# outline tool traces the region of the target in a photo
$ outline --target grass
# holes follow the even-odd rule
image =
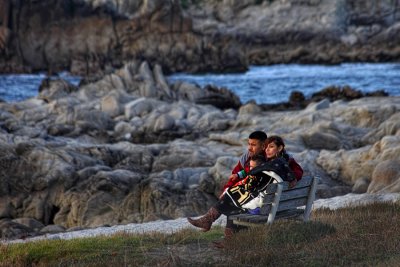
[[[225,249],[217,249],[212,246],[212,241],[223,238],[223,228],[217,227],[206,233],[199,231],[186,229],[173,234],[154,233],[137,235],[120,233],[114,236],[67,240],[49,240],[0,246],[0,266],[400,266],[400,204],[378,203],[364,206],[345,208],[333,211],[326,209],[314,211],[310,222],[278,221],[269,226],[261,226],[242,231],[233,236],[229,242],[225,242]]]
[[[181,249],[193,247],[201,252],[206,251],[209,243],[223,236],[221,228],[216,228],[206,233],[202,234],[197,231],[186,229],[172,235],[159,233],[137,234],[131,234],[121,233],[111,236],[105,236],[89,238],[81,238],[69,240],[46,240],[27,243],[21,243],[4,245],[0,245],[0,266],[108,266],[112,265],[117,266],[158,266],[161,262],[161,266],[178,266],[183,264],[182,257],[178,255]],[[199,264],[207,263],[208,258],[203,258]],[[190,252],[183,252],[188,254],[190,259]]]

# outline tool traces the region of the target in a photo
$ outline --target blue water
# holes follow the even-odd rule
[[[170,82],[181,80],[197,84],[202,87],[208,84],[212,84],[219,87],[227,87],[236,93],[240,98],[243,103],[253,99],[258,103],[271,103],[286,102],[292,91],[301,91],[308,98],[311,94],[329,86],[343,86],[347,85],[364,93],[379,90],[384,90],[392,96],[400,96],[400,63],[387,63],[383,64],[367,63],[353,63],[330,66],[320,65],[300,65],[294,64],[263,66],[252,66],[246,73],[228,74],[207,74],[197,75],[181,73],[175,74],[167,77]],[[25,74],[21,75],[0,75],[0,98],[8,102],[14,102],[23,100],[37,95],[41,81],[46,78],[45,74]],[[79,83],[79,77],[74,77],[64,73],[58,75],[76,85]]]
[[[254,100],[258,103],[275,103],[288,101],[291,91],[301,91],[306,97],[310,97],[313,93],[333,85],[341,87],[347,85],[364,93],[379,90],[383,90],[393,96],[400,96],[400,64],[394,64],[390,63],[384,64],[353,63],[330,66],[316,65],[302,65],[292,64],[265,66],[252,66],[246,73],[236,74],[213,74],[195,75],[182,73],[171,75],[168,80],[172,81],[181,80],[197,84],[202,87],[208,84],[212,84],[221,87],[227,87],[236,93],[244,104],[250,100]]]
[[[75,85],[79,85],[80,77],[72,76],[66,73],[61,73],[57,76],[52,76],[50,77],[44,74],[22,74],[0,75],[0,99],[1,99],[7,102],[17,102],[32,97],[37,96],[39,87],[43,79],[48,78],[54,79],[59,78],[65,79]]]

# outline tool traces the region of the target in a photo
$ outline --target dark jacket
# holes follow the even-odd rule
[[[258,176],[263,174],[262,171],[272,171],[279,175],[284,181],[292,182],[292,181],[296,179],[297,180],[295,175],[292,169],[290,168],[289,163],[285,158],[279,157],[266,162],[261,165],[254,168],[249,172],[249,175]]]

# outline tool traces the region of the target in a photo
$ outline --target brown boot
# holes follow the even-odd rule
[[[203,231],[209,231],[213,222],[218,219],[221,215],[221,214],[218,210],[213,207],[211,208],[210,208],[206,214],[198,219],[187,218],[188,222],[197,227],[202,228]]]
[[[224,238],[221,240],[217,241],[213,241],[213,243],[214,247],[222,249],[225,247],[225,242],[228,242],[232,237],[234,233],[234,230],[231,228],[226,227],[224,231]]]

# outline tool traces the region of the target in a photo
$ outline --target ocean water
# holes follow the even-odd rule
[[[227,87],[236,93],[244,104],[250,100],[255,100],[258,104],[265,103],[287,102],[292,91],[300,91],[308,98],[314,93],[332,85],[341,87],[347,85],[364,93],[379,90],[384,90],[392,96],[400,96],[400,63],[387,63],[383,64],[367,63],[353,63],[351,64],[345,64],[328,66],[322,65],[304,65],[290,64],[266,66],[256,66],[250,67],[246,73],[232,74],[207,74],[197,75],[180,73],[169,76],[169,81],[174,81],[181,80],[197,84],[202,87],[208,84],[212,84],[221,87]]]
[[[55,79],[56,78],[61,78],[66,80],[70,82],[75,85],[78,85],[80,81],[80,77],[72,76],[67,73],[61,73],[56,76],[50,76],[50,77],[42,73],[37,74],[0,74],[0,99],[1,99],[7,102],[16,102],[24,100],[28,98],[34,97],[38,95],[38,90],[42,81],[47,78]]]
[[[364,93],[379,90],[384,90],[392,96],[400,96],[400,63],[386,63],[382,64],[368,63],[352,63],[331,66],[319,65],[306,65],[288,64],[265,66],[252,66],[246,73],[222,74],[196,74],[178,73],[167,77],[170,83],[180,80],[198,84],[201,88],[208,84],[212,84],[219,87],[227,87],[236,93],[244,104],[250,100],[254,100],[258,103],[275,103],[287,101],[292,91],[301,91],[306,97],[310,97],[313,93],[321,90],[329,86],[343,86],[347,85]],[[24,74],[22,75],[0,75],[0,98],[8,102],[15,102],[36,96],[41,82],[47,76],[44,74]],[[66,73],[61,73],[59,76],[77,85],[80,79],[79,77],[70,76]]]

